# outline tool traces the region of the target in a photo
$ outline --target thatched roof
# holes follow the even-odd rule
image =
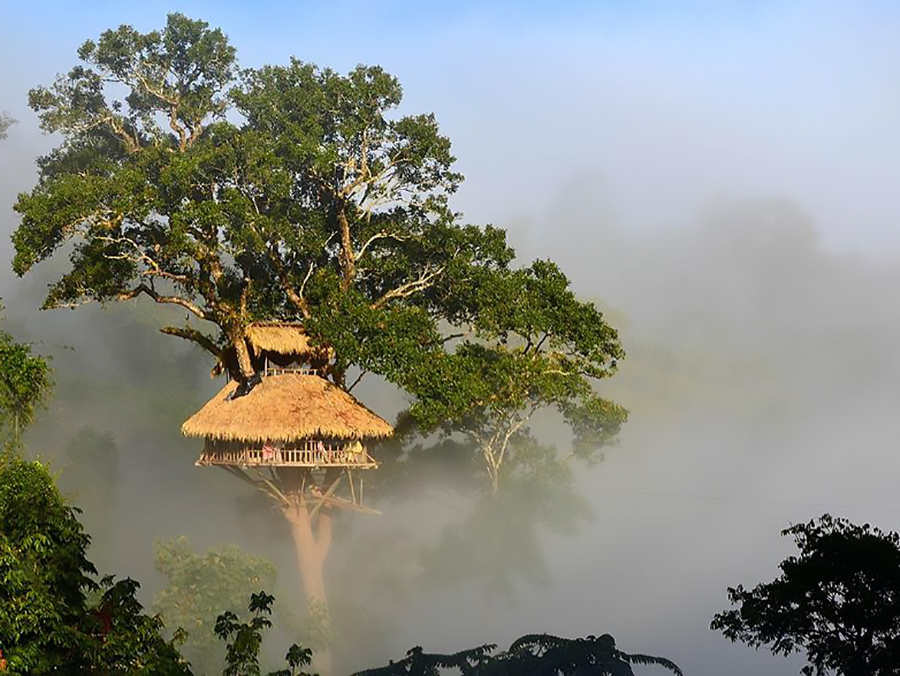
[[[276,323],[252,323],[247,330],[247,338],[255,353],[259,354],[263,351],[273,352],[286,355],[295,355],[299,356],[316,353],[320,351],[312,346],[301,325],[290,323]]]
[[[329,361],[333,356],[332,349],[312,346],[301,324],[286,322],[254,322],[247,328],[247,337],[254,359],[260,359],[263,352],[268,352],[271,358],[275,353],[291,360],[298,358],[306,361]],[[228,371],[237,371],[237,358],[235,350],[233,345],[225,350],[211,372],[212,377],[217,377]]]
[[[393,427],[383,419],[365,407],[351,395],[325,379],[315,375],[285,374],[265,378],[246,395],[232,400],[228,399],[239,383],[230,382],[198,412],[183,424],[182,431],[184,435],[229,440],[256,441],[287,441],[320,436],[344,439],[381,438],[393,435]]]

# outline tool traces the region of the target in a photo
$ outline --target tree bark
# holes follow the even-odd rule
[[[342,281],[342,289],[347,290],[351,285],[356,273],[356,257],[351,236],[349,221],[343,207],[340,207],[337,217],[341,236],[341,255],[343,272]]]
[[[332,519],[331,508],[323,505],[313,517],[310,511],[315,503],[306,500],[305,492],[312,477],[293,468],[282,468],[280,472],[289,504],[284,509],[284,514],[290,525],[297,558],[298,572],[309,614],[314,621],[322,624],[322,633],[327,637],[330,632],[330,615],[324,577],[324,564],[331,546],[332,534]],[[314,669],[322,676],[332,676],[332,662],[330,645],[314,648]],[[326,479],[324,489],[328,484],[328,475]]]
[[[254,369],[252,365],[246,340],[242,332],[233,337],[232,341],[234,346],[241,378],[242,380],[246,380],[254,375]]]

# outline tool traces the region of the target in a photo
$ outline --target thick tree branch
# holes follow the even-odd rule
[[[222,357],[222,351],[218,346],[213,339],[198,330],[188,327],[165,326],[159,329],[162,333],[182,338],[196,343],[219,359]]]
[[[129,291],[125,292],[119,294],[118,299],[122,301],[130,300],[142,294],[146,294],[156,302],[163,304],[172,304],[180,306],[188,310],[201,319],[208,319],[207,313],[200,307],[194,303],[182,297],[162,295],[158,293],[151,287],[144,283],[140,283],[137,287]]]

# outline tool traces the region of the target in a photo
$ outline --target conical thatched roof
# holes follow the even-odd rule
[[[320,436],[341,439],[381,438],[393,435],[392,426],[360,403],[353,396],[319,376],[292,373],[267,377],[247,394],[232,400],[228,399],[239,383],[230,382],[198,412],[183,424],[182,431],[185,435],[227,440],[254,441],[288,441]]]

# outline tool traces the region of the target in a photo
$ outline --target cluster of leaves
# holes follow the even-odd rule
[[[440,676],[442,669],[456,669],[464,676],[578,676],[582,674],[593,674],[599,676],[633,676],[632,664],[662,666],[679,676],[683,676],[680,668],[668,659],[640,654],[629,654],[619,650],[613,637],[607,634],[576,639],[568,639],[545,634],[523,636],[515,641],[507,651],[493,655],[496,646],[489,644],[457,653],[444,655],[424,653],[421,647],[411,648],[404,659],[379,668],[359,672],[353,676]]]
[[[30,345],[15,342],[9,334],[0,330],[0,437],[4,438],[9,449],[19,449],[21,445],[21,436],[24,429],[33,422],[36,410],[45,403],[52,389],[52,379],[51,370],[46,360],[32,354]]]
[[[216,624],[218,615],[225,611],[236,618],[245,607],[247,589],[262,588],[272,589],[276,578],[275,566],[266,559],[245,553],[235,546],[210,550],[202,554],[194,553],[187,538],[181,537],[176,540],[157,542],[155,546],[155,567],[167,580],[167,586],[156,595],[153,605],[153,611],[163,617],[169,626],[183,627],[188,633],[182,649],[199,672],[211,672],[222,660],[223,648],[217,637]]]
[[[803,669],[804,674],[822,676],[832,671],[849,676],[887,676],[897,674],[897,657],[900,653],[900,536],[893,532],[885,533],[866,524],[861,526],[827,514],[816,520],[788,527],[782,534],[792,536],[799,550],[799,555],[789,557],[780,564],[781,574],[777,579],[748,590],[741,586],[728,589],[729,601],[740,607],[717,614],[710,625],[712,629],[722,631],[727,638],[756,647],[767,646],[776,654],[805,653],[810,664]]]
[[[262,644],[264,632],[273,626],[269,617],[272,612],[273,596],[261,591],[251,595],[248,609],[252,616],[247,622],[241,622],[235,613],[227,611],[218,616],[215,625],[215,634],[227,644],[226,653],[226,667],[222,676],[259,676],[261,672],[259,664],[259,654]],[[271,672],[268,676],[311,676],[299,669],[304,666],[309,665],[312,660],[312,651],[293,644],[284,657],[288,664],[288,669]]]
[[[166,641],[161,635],[162,623],[158,617],[146,615],[135,597],[138,584],[129,578],[117,582],[107,576],[98,583],[94,579],[95,569],[85,555],[90,539],[77,519],[77,510],[65,504],[44,465],[11,459],[0,468],[0,645],[11,672],[40,674],[75,668],[84,674],[134,673],[190,674],[177,649],[177,639]]]

